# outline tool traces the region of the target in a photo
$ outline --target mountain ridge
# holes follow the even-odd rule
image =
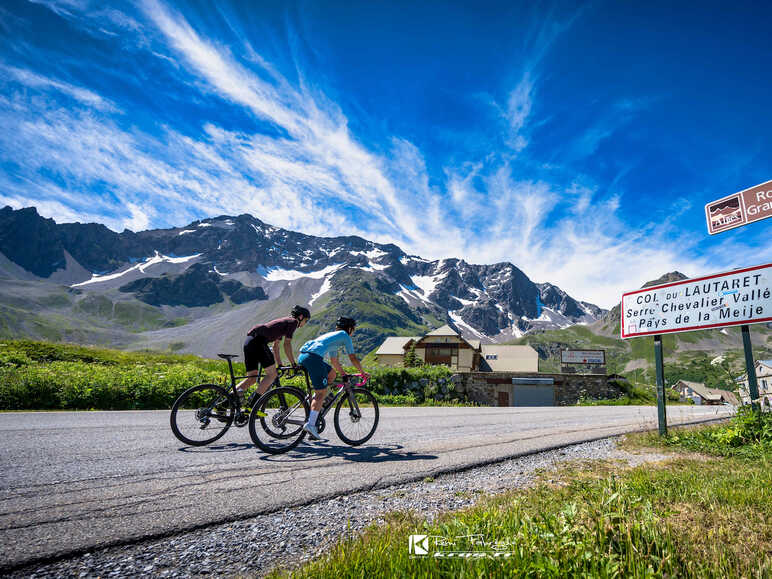
[[[208,316],[200,307],[227,308],[264,299],[270,311],[282,312],[288,297],[311,304],[324,320],[335,315],[352,314],[372,329],[358,339],[368,349],[387,335],[427,330],[447,322],[454,325],[467,337],[496,343],[541,330],[594,323],[606,312],[601,307],[575,299],[551,282],[536,284],[511,262],[477,265],[458,258],[430,260],[404,252],[396,244],[379,244],[356,236],[318,237],[274,227],[250,215],[220,216],[194,221],[184,227],[117,233],[100,224],[58,223],[40,216],[34,207],[15,210],[7,206],[0,211],[0,253],[44,283],[50,279],[69,279],[67,285],[87,293],[100,293],[116,301],[135,299],[158,308],[165,317],[184,305],[196,311],[183,317]],[[192,295],[205,292],[207,297]]]

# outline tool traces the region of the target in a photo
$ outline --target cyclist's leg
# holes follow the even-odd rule
[[[274,383],[278,374],[276,365],[274,363],[269,366],[265,366],[265,375],[261,381],[258,387],[258,391],[261,395],[265,393],[270,386]]]
[[[316,426],[317,419],[325,397],[331,373],[334,379],[334,370],[319,356],[314,354],[302,353],[297,361],[306,368],[315,394],[312,400],[312,408],[309,413],[308,420],[304,426],[304,429],[311,434],[313,438],[320,438]]]
[[[265,370],[265,374],[258,387],[258,392],[261,396],[273,383],[277,376],[277,371],[273,354],[269,348],[267,340],[260,336],[246,338],[244,349],[247,370],[255,370],[252,373],[248,372],[248,376],[254,376],[247,379],[250,385],[255,383],[259,372],[258,368],[261,367]]]
[[[255,383],[259,372],[260,362],[259,340],[248,335],[243,346],[244,357],[246,369],[247,378],[238,383],[236,387],[239,392],[243,392]]]
[[[324,400],[328,390],[328,385],[334,381],[336,374],[335,368],[330,368],[327,374],[326,382],[324,388],[318,388],[314,387],[314,396],[311,403],[311,410],[318,413],[322,409]]]

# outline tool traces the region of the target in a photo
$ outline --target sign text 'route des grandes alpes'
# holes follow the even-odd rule
[[[627,338],[666,333],[679,332],[772,321],[772,263],[638,290],[622,294],[621,338]]]

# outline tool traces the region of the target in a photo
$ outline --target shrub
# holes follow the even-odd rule
[[[748,406],[739,407],[736,415],[726,424],[693,430],[680,431],[667,437],[664,442],[671,446],[678,446],[701,452],[726,456],[757,457],[772,451],[772,413],[765,413]]]

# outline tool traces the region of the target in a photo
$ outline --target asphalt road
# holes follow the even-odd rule
[[[244,518],[333,495],[408,481],[522,454],[656,426],[656,407],[451,408],[383,408],[377,433],[365,446],[354,448],[345,446],[328,427],[328,441],[305,442],[286,455],[266,456],[251,444],[246,428],[233,428],[211,447],[185,447],[174,438],[168,424],[169,411],[110,412],[0,413],[0,431],[3,443],[0,464],[0,570],[71,553],[173,533],[209,524]],[[718,418],[730,414],[726,407],[669,406],[668,421],[670,425]]]

